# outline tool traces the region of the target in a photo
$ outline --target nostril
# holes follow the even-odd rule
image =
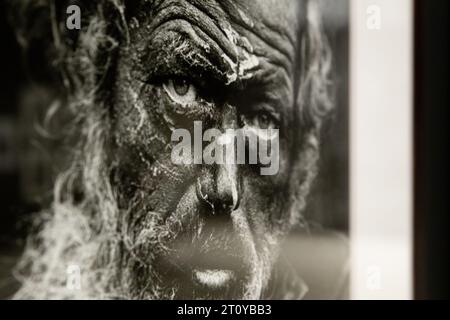
[[[208,192],[207,187],[205,187],[205,182],[203,181],[202,183],[202,179],[200,176],[197,180],[196,188],[196,192],[198,200],[208,205],[214,210],[215,208],[214,203],[210,201],[212,200],[209,195],[210,194],[212,193]]]

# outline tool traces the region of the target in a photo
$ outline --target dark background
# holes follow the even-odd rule
[[[20,219],[27,210],[27,205],[24,201],[20,191],[20,186],[18,160],[20,155],[18,151],[17,120],[17,104],[20,87],[24,84],[25,75],[21,65],[20,52],[13,35],[5,19],[5,10],[3,0],[0,4],[0,38],[2,42],[0,53],[0,280],[0,292],[4,297],[14,289],[14,282],[9,273],[9,269],[14,263],[17,253],[17,247],[15,241],[17,234],[17,225]]]
[[[414,119],[415,131],[414,137],[415,145],[415,180],[414,193],[415,223],[414,228],[415,234],[414,245],[415,297],[419,299],[449,299],[449,231],[448,227],[449,207],[449,162],[448,152],[449,93],[449,0],[415,0],[415,94],[414,98],[415,106],[415,115]]]
[[[26,81],[26,76],[23,70],[21,60],[21,53],[15,39],[14,35],[5,18],[5,6],[2,0],[0,3],[0,38],[2,42],[0,53],[0,245],[4,247],[14,233],[14,226],[19,216],[23,213],[26,206],[20,190],[19,167],[18,159],[20,156],[18,145],[18,103],[20,90]]]

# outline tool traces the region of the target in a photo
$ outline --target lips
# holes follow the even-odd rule
[[[239,290],[248,272],[248,263],[245,262],[245,255],[241,249],[243,245],[238,245],[231,235],[215,230],[215,233],[209,233],[194,240],[188,237],[180,237],[171,245],[171,249],[159,260],[161,268],[167,279],[173,280],[182,288],[183,292],[195,291],[197,295],[206,296],[223,292],[229,292]]]
[[[235,272],[231,270],[217,269],[193,269],[193,278],[196,284],[203,287],[208,288],[212,290],[216,289],[220,289],[228,286],[235,278]]]
[[[245,277],[245,268],[242,260],[235,256],[231,255],[229,251],[219,247],[216,250],[208,252],[203,252],[197,255],[192,256],[186,262],[185,272],[189,274],[192,285],[198,294],[218,294],[238,290],[239,286],[243,283],[242,281]]]

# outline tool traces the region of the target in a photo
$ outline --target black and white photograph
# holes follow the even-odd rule
[[[417,245],[432,229],[415,231],[421,216],[417,211],[414,151],[417,136],[413,125],[418,106],[417,75],[417,9],[419,1],[285,0],[1,0],[0,21],[1,44],[0,57],[0,299],[31,300],[299,300],[397,299],[432,298],[431,291],[417,289],[428,274],[417,272],[430,269],[419,261],[428,251]]]

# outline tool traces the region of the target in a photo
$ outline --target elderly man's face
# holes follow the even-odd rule
[[[298,67],[299,38],[304,14],[303,1],[285,0],[224,1],[220,0],[168,0],[150,2],[139,6],[130,18],[129,47],[121,51],[117,63],[116,88],[112,111],[114,139],[111,161],[116,168],[113,180],[123,212],[123,226],[129,236],[132,258],[137,262],[129,268],[138,290],[144,297],[146,291],[159,290],[177,298],[258,298],[263,293],[276,257],[279,243],[289,226],[291,196],[290,177],[298,130],[295,114],[295,102],[299,80]],[[203,130],[215,128],[223,132],[226,128],[279,128],[279,169],[276,175],[261,176],[259,164],[201,164],[179,165],[170,161],[174,143],[170,140],[173,129],[184,128],[192,132],[194,121],[202,121]]]

